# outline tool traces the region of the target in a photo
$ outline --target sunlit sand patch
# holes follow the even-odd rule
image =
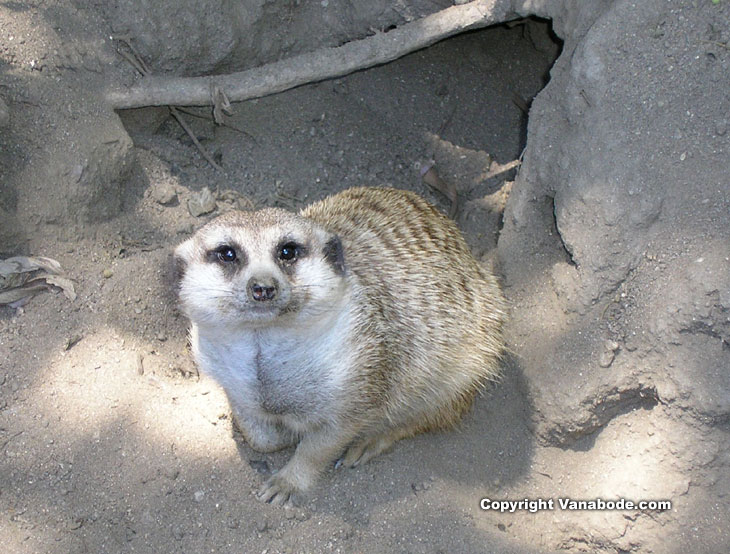
[[[219,457],[238,456],[231,433],[227,402],[223,393],[213,382],[203,377],[200,381],[171,379],[168,375],[146,370],[141,376],[138,370],[138,352],[152,352],[155,345],[137,344],[137,338],[123,336],[114,329],[104,328],[86,336],[71,349],[52,360],[40,379],[33,400],[37,413],[62,429],[67,441],[98,439],[105,429],[112,425],[124,425],[143,438],[147,444],[168,446],[173,442],[179,454],[215,456]]]

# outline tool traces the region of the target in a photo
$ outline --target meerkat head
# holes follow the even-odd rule
[[[179,281],[178,292],[184,312],[195,324],[230,327],[258,327],[281,324],[295,319],[305,323],[327,313],[345,293],[345,262],[340,238],[307,219],[281,209],[265,209],[257,212],[230,212],[208,223],[175,249],[175,259]]]

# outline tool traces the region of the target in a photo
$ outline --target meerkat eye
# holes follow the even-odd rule
[[[237,258],[237,254],[234,248],[227,245],[225,245],[220,247],[215,251],[217,259],[222,262],[227,263],[234,262]]]
[[[286,261],[294,261],[297,257],[299,253],[299,249],[296,243],[292,242],[288,242],[280,247],[279,254],[279,259]]]

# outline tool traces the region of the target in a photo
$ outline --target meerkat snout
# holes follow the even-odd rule
[[[279,285],[277,281],[272,277],[253,277],[248,281],[247,290],[251,298],[255,301],[263,302],[273,300],[277,296]]]

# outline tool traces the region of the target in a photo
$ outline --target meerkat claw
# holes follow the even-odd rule
[[[279,506],[293,506],[295,493],[291,486],[279,479],[278,480],[276,475],[268,479],[259,492],[258,497],[261,501]]]

